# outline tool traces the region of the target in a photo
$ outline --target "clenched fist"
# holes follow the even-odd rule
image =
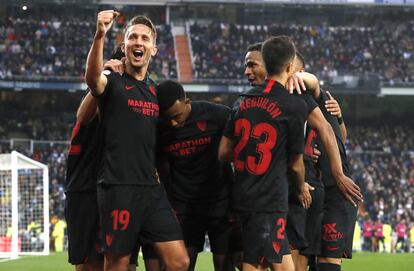
[[[106,10],[99,12],[97,18],[97,27],[96,36],[101,37],[105,35],[112,25],[114,20],[120,13],[116,11],[112,10]]]

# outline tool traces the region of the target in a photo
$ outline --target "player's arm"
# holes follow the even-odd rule
[[[320,93],[320,87],[319,82],[316,76],[310,73],[306,72],[296,72],[289,78],[285,86],[288,91],[292,94],[295,90],[301,95],[301,91],[307,91],[311,92],[311,93],[314,98],[319,97]]]
[[[344,121],[343,121],[341,109],[339,104],[330,93],[329,91],[326,91],[327,97],[328,95],[329,100],[325,101],[325,106],[327,110],[331,115],[335,116],[338,120],[339,126],[341,131],[341,135],[343,140],[343,142],[345,142],[347,138],[347,130]]]
[[[223,135],[221,138],[219,146],[218,155],[218,159],[223,162],[232,162],[233,160],[233,140],[228,137]]]
[[[308,123],[311,128],[316,130],[321,140],[326,152],[329,162],[332,175],[334,178],[339,189],[347,200],[351,202],[355,207],[356,205],[354,198],[358,201],[362,201],[362,195],[358,186],[349,178],[345,175],[342,169],[341,159],[338,146],[336,140],[335,135],[331,126],[326,120],[323,115],[320,109],[317,106],[308,116]]]
[[[92,45],[88,54],[86,65],[85,80],[93,95],[98,96],[102,94],[104,90],[107,83],[107,79],[105,75],[102,74],[103,60],[103,52],[105,36],[107,32],[111,26],[115,17],[119,15],[119,13],[113,10],[106,10],[98,13],[96,34],[95,34]]]
[[[89,122],[93,120],[95,116],[97,116],[99,110],[98,108],[98,104],[96,98],[92,96],[90,92],[89,91],[82,101],[77,111],[77,121],[82,125],[88,124]]]

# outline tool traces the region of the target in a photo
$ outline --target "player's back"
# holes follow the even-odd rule
[[[244,95],[237,110],[233,112],[234,140],[234,162],[236,182],[234,189],[234,195],[235,201],[234,206],[236,210],[269,212],[280,211],[287,211],[287,197],[288,185],[287,176],[289,153],[303,153],[304,135],[303,128],[307,110],[305,102],[301,99],[288,93],[280,83],[273,81],[267,81],[262,85],[254,88]]]

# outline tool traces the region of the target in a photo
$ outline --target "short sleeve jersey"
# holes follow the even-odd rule
[[[230,118],[223,135],[232,139],[234,144],[233,159],[235,171],[235,182],[233,188],[233,209],[240,211],[274,212],[278,211],[287,212],[288,184],[287,172],[290,154],[302,154],[304,149],[304,125],[307,115],[307,105],[302,99],[288,93],[281,84],[270,79],[262,85],[253,88],[245,94],[238,107],[234,107]]]
[[[325,101],[329,99],[325,92],[321,89],[321,96],[317,99],[318,105],[327,121],[329,122],[332,127],[335,134],[336,139],[340,154],[342,163],[342,167],[345,175],[350,176],[350,172],[349,167],[348,160],[344,144],[342,138],[341,131],[336,117],[331,115],[326,109],[325,105]],[[325,186],[332,186],[336,185],[335,181],[331,173],[329,162],[323,145],[319,138],[318,142],[318,146],[321,152],[321,156],[319,157],[318,164],[322,174],[322,181]]]
[[[99,121],[96,116],[88,125],[81,125],[77,121],[73,129],[68,153],[65,190],[67,192],[92,192],[97,190],[97,163],[100,159],[96,156],[99,152],[99,136],[98,138]]]
[[[126,73],[121,74],[105,71],[107,76],[108,82],[103,94],[100,96],[99,103],[101,115],[102,134],[102,155],[99,169],[98,182],[103,183],[122,185],[126,184],[133,185],[158,185],[155,164],[156,125],[159,114],[159,108],[156,93],[156,85],[147,77],[141,81],[137,80]]]
[[[195,101],[191,103],[191,112],[184,126],[180,128],[173,128],[160,125],[158,147],[161,153],[167,160],[169,164],[169,183],[165,185],[168,196],[175,210],[179,213],[205,212],[209,210],[216,209],[218,203],[221,207],[228,204],[228,188],[229,184],[233,179],[233,172],[229,163],[223,163],[218,160],[218,148],[222,133],[231,110],[227,106],[215,104],[204,101]]]

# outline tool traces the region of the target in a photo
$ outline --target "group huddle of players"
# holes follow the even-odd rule
[[[304,61],[289,38],[284,36],[273,37],[249,47],[245,59],[245,74],[253,88],[241,95],[231,108],[205,101],[190,101],[179,83],[167,80],[157,85],[148,77],[147,70],[150,59],[156,54],[156,28],[146,16],[137,16],[130,20],[124,31],[125,36],[119,54],[107,63],[103,64],[103,51],[106,34],[118,13],[112,9],[98,13],[96,32],[87,58],[85,79],[89,89],[77,112],[77,121],[72,133],[68,159],[65,212],[68,227],[69,247],[69,261],[78,270],[135,270],[138,251],[142,248],[146,270],[194,270],[198,253],[202,251],[206,233],[209,237],[215,270],[275,270],[279,271],[307,270],[308,266],[314,270],[341,270],[341,258],[351,258],[353,233],[357,212],[356,202],[363,199],[358,187],[347,176],[349,172],[344,145],[346,131],[338,104],[329,93],[321,90],[317,79],[314,75],[304,72]]]

